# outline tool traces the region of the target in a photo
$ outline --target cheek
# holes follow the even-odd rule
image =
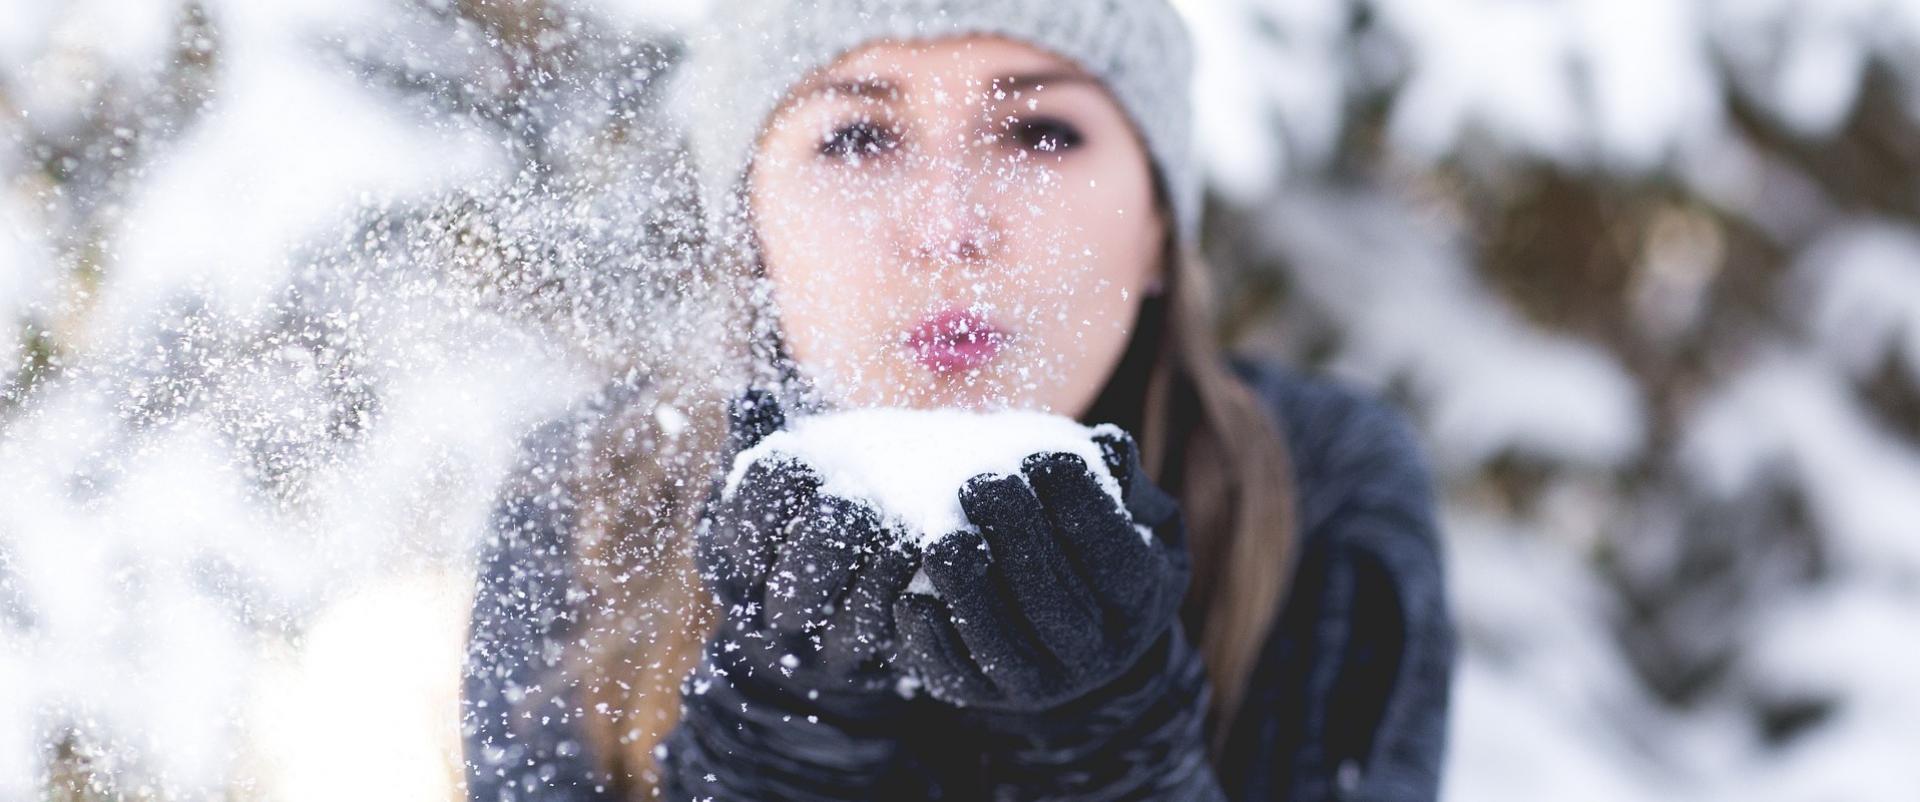
[[[1102,278],[1132,285],[1136,276],[1146,274],[1161,246],[1164,229],[1156,212],[1151,175],[1144,154],[1138,148],[1110,145],[1083,153],[1051,169],[1035,172],[1040,178],[1024,181],[1011,217],[1024,221],[1027,232],[1039,234],[1029,246],[1051,257],[1076,256],[1092,261]]]
[[[1165,230],[1155,212],[1150,176],[1123,158],[1105,158],[1053,172],[1044,189],[1023,193],[1006,209],[1009,219],[1022,221],[1009,232],[1009,261],[1018,283],[1030,287],[1024,295],[1039,293],[1055,296],[1079,317],[1111,317],[1115,312],[1135,306],[1156,270]]]
[[[882,263],[883,238],[879,234],[882,219],[850,193],[803,171],[770,170],[756,177],[753,187],[755,225],[785,339],[794,356],[804,362],[846,361],[864,356],[859,350],[884,323],[885,300],[896,291],[888,285]]]
[[[781,164],[756,177],[752,189],[755,225],[764,248],[790,258],[823,260],[831,254],[857,253],[880,242],[886,216],[871,199],[876,192],[869,179],[831,174],[811,166]]]
[[[763,235],[767,271],[774,293],[773,301],[789,346],[801,361],[814,361],[827,356],[843,354],[879,323],[873,310],[886,308],[877,302],[888,293],[868,272],[852,268],[845,260],[832,258],[831,253],[805,236],[789,241]]]
[[[1139,164],[1140,154],[1126,151],[1056,171],[1049,188],[1024,200],[1030,220],[1043,224],[1024,226],[1014,236],[1018,263],[1026,266],[1032,275],[1014,282],[1013,294],[1024,299],[1036,347],[1034,355],[1043,363],[1050,383],[1044,402],[1066,415],[1083,413],[1110,375],[1129,341],[1145,292],[1157,272],[1166,230],[1154,209],[1150,175]]]
[[[1116,366],[1134,330],[1143,297],[1137,276],[1144,271],[1139,267],[1109,259],[1072,273],[1054,276],[1054,286],[1066,289],[1044,291],[1031,302],[1036,311],[1028,358],[1042,379],[1037,400],[1057,413],[1078,416],[1088,409]]]
[[[1127,340],[1143,296],[1145,265],[1135,264],[1132,253],[1123,258],[1087,261],[1070,270],[1050,271],[1031,282],[1019,294],[1027,299],[1031,329],[1048,343],[1047,351],[1065,362],[1098,364]]]
[[[1052,228],[1043,236],[1022,237],[1020,261],[1030,269],[1002,285],[1003,297],[1018,300],[1017,322],[1034,341],[1027,357],[1039,364],[1048,385],[1046,403],[1058,411],[1074,414],[1102,384],[1129,340],[1158,252],[1158,246],[1131,226],[1108,226],[1104,228]]]

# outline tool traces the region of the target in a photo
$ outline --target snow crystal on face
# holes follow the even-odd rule
[[[976,412],[954,409],[925,410],[882,408],[832,413],[798,419],[788,429],[775,432],[737,457],[723,491],[730,497],[750,464],[769,454],[783,454],[807,464],[821,475],[823,493],[870,503],[891,523],[901,525],[922,548],[952,532],[973,529],[960,506],[958,492],[970,478],[986,472],[1019,476],[1023,459],[1040,452],[1068,452],[1083,458],[1103,488],[1119,503],[1121,489],[1107,467],[1094,434],[1119,430],[1104,426],[1091,429],[1065,417],[1030,411]]]

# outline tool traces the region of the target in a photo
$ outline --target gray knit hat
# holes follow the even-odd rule
[[[698,169],[709,234],[725,242],[744,232],[743,180],[761,131],[793,85],[850,51],[875,40],[914,41],[966,35],[1000,35],[1026,43],[1071,60],[1103,82],[1138,129],[1165,185],[1181,242],[1194,242],[1201,203],[1200,180],[1191,149],[1191,101],[1192,46],[1182,20],[1166,0],[716,0],[706,27],[694,38],[680,102]]]

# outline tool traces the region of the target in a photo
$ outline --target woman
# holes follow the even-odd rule
[[[466,698],[469,794],[476,799],[1431,799],[1436,795],[1452,652],[1429,484],[1410,428],[1380,401],[1284,369],[1223,359],[1211,334],[1204,269],[1196,257],[1199,181],[1189,154],[1189,41],[1165,0],[742,0],[718,3],[713,31],[693,47],[688,127],[700,175],[721,325],[743,342],[736,359],[614,385],[597,406],[536,436],[528,466],[506,491],[475,604]],[[866,406],[1036,408],[1133,432],[1101,443],[1123,498],[1109,502],[1077,456],[1034,453],[1017,476],[982,476],[955,490],[974,528],[901,550],[875,510],[825,493],[810,469],[770,459],[752,465],[732,495],[713,490],[733,454],[806,410]],[[936,595],[906,589],[922,571]]]

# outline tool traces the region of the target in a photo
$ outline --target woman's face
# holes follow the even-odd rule
[[[758,144],[750,176],[751,209],[788,349],[833,399],[856,406],[1033,408],[1076,417],[1088,409],[1123,353],[1145,292],[1158,277],[1165,235],[1145,150],[1121,108],[1099,82],[1060,57],[1004,38],[972,37],[913,43],[880,42],[852,52],[793,89]]]

